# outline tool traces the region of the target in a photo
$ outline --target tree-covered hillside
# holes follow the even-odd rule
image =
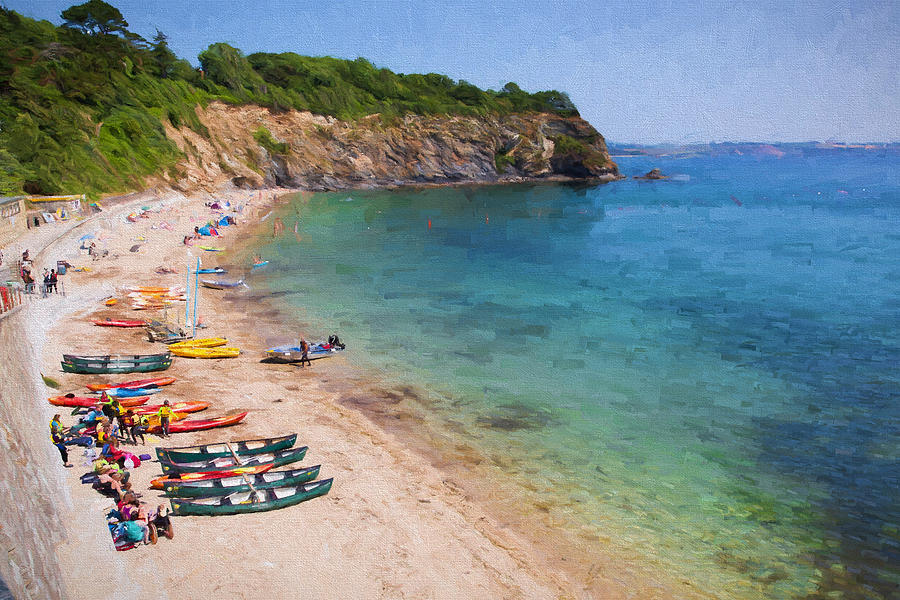
[[[501,91],[482,90],[464,81],[456,82],[441,74],[405,75],[374,67],[369,61],[263,53],[247,56],[227,44],[213,44],[199,55],[200,70],[175,56],[159,30],[151,42],[128,30],[128,23],[117,8],[100,0],[91,0],[61,12],[65,23],[58,27],[46,21],[36,21],[0,6],[0,195],[17,193],[114,192],[138,189],[146,176],[175,168],[182,154],[164,133],[164,120],[206,134],[193,109],[214,100],[237,104],[259,104],[275,111],[304,110],[348,120],[376,113],[388,119],[408,113],[481,115],[538,112],[578,115],[566,94],[552,91],[529,94],[510,82]]]

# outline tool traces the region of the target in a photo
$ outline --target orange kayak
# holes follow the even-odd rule
[[[132,389],[155,386],[161,386],[168,385],[175,382],[177,378],[171,377],[158,377],[154,378],[132,381],[115,384],[89,384],[86,386],[89,390],[94,391],[108,390],[114,388],[125,388]]]
[[[210,406],[210,402],[200,401],[180,401],[169,404],[170,408],[177,413],[191,413],[204,410]],[[159,404],[153,405],[146,405],[135,408],[134,413],[138,415],[147,415],[158,412],[163,405]]]
[[[172,423],[169,428],[170,433],[188,432],[197,431],[233,425],[238,423],[244,419],[248,413],[244,411],[236,414],[206,419],[195,419],[176,422]],[[159,427],[152,427],[150,433],[159,433]]]
[[[179,477],[173,476],[163,476],[156,478],[151,481],[151,487],[157,489],[164,489],[164,485],[174,485],[180,482],[213,479],[218,479],[227,477],[231,477],[243,474],[249,475],[263,473],[273,468],[273,463],[248,467],[241,467],[229,470],[205,472],[201,472],[181,473]]]
[[[71,407],[86,407],[99,406],[100,402],[99,397],[80,397],[74,396],[70,397],[64,396],[57,396],[48,399],[50,403],[56,406]],[[149,400],[149,396],[141,396],[143,397],[123,398],[119,400],[120,404],[125,408],[143,405]]]

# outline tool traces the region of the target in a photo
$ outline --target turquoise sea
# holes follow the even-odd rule
[[[548,184],[324,193],[296,199],[276,209],[286,234],[261,236],[249,251],[263,255],[271,265],[252,276],[253,295],[272,298],[318,339],[336,331],[348,345],[347,360],[388,388],[420,390],[403,401],[433,429],[490,457],[513,491],[518,480],[581,531],[593,531],[602,541],[723,598],[900,598],[900,239],[900,153],[896,150],[835,150],[785,145],[768,152],[726,147],[684,155],[617,157],[621,171],[630,176],[657,167],[674,178],[664,181],[625,180],[598,186]]]

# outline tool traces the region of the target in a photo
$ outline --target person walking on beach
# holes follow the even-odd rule
[[[58,276],[55,269],[51,269],[49,277],[49,287],[51,293],[57,293]]]
[[[68,461],[68,453],[65,444],[65,430],[60,421],[61,415],[56,413],[50,423],[51,439],[54,445],[58,448],[65,467],[70,467],[74,466]]]
[[[305,362],[311,366],[311,361],[308,357],[309,345],[304,338],[301,338],[300,344],[301,352],[300,367],[303,367]]]
[[[171,418],[174,417],[174,412],[170,407],[169,402],[167,399],[156,413],[159,417],[160,421],[160,426],[162,430],[162,436],[168,438],[169,436],[169,427]]]

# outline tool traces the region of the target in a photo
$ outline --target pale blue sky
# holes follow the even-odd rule
[[[132,30],[150,39],[158,28],[168,35],[175,54],[196,64],[196,55],[211,43],[225,41],[248,53],[263,51],[367,58],[378,66],[404,73],[437,72],[495,90],[512,80],[526,90],[557,89],[568,92],[584,117],[611,141],[639,143],[717,141],[900,141],[900,1],[870,1],[636,2],[594,0],[581,2],[392,0],[342,2],[283,0],[119,0],[111,2],[121,10]],[[60,23],[59,13],[76,0],[0,0],[0,4],[26,15]]]

